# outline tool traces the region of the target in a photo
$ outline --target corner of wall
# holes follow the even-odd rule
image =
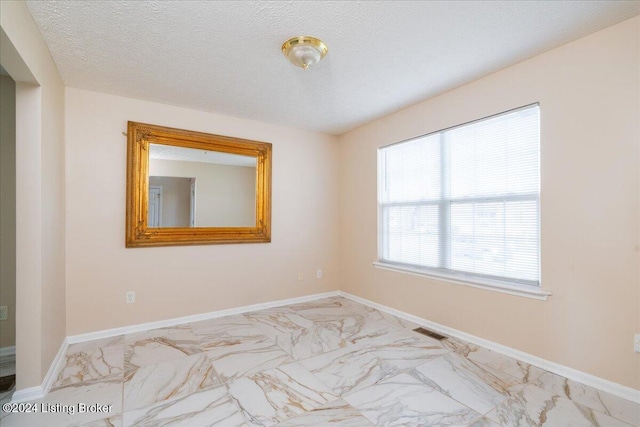
[[[16,321],[17,325],[16,346],[16,377],[18,390],[40,385],[66,336],[65,299],[66,288],[65,265],[65,182],[64,149],[65,144],[64,119],[64,85],[44,40],[24,1],[4,2],[0,3],[0,26],[2,30],[2,62],[16,83],[16,216],[20,218],[16,226]]]

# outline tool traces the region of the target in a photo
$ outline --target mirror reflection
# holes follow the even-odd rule
[[[149,182],[148,227],[256,227],[256,172],[257,158],[220,152],[149,143]]]

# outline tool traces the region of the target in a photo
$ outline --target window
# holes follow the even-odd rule
[[[462,282],[537,288],[540,283],[539,192],[540,127],[539,106],[535,104],[385,147],[379,148],[379,266],[427,274]]]

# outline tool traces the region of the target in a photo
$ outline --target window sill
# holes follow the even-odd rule
[[[374,267],[386,270],[411,274],[440,280],[451,283],[482,289],[523,297],[541,300],[545,300],[553,294],[549,291],[542,290],[538,287],[516,284],[510,284],[488,279],[476,278],[472,280],[466,280],[457,276],[425,271],[420,269],[381,262],[373,262]]]

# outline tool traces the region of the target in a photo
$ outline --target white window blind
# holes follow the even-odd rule
[[[379,149],[379,260],[384,263],[401,265],[470,280],[481,278],[537,286],[540,279],[539,256],[539,170],[540,144],[539,105],[532,105]]]

